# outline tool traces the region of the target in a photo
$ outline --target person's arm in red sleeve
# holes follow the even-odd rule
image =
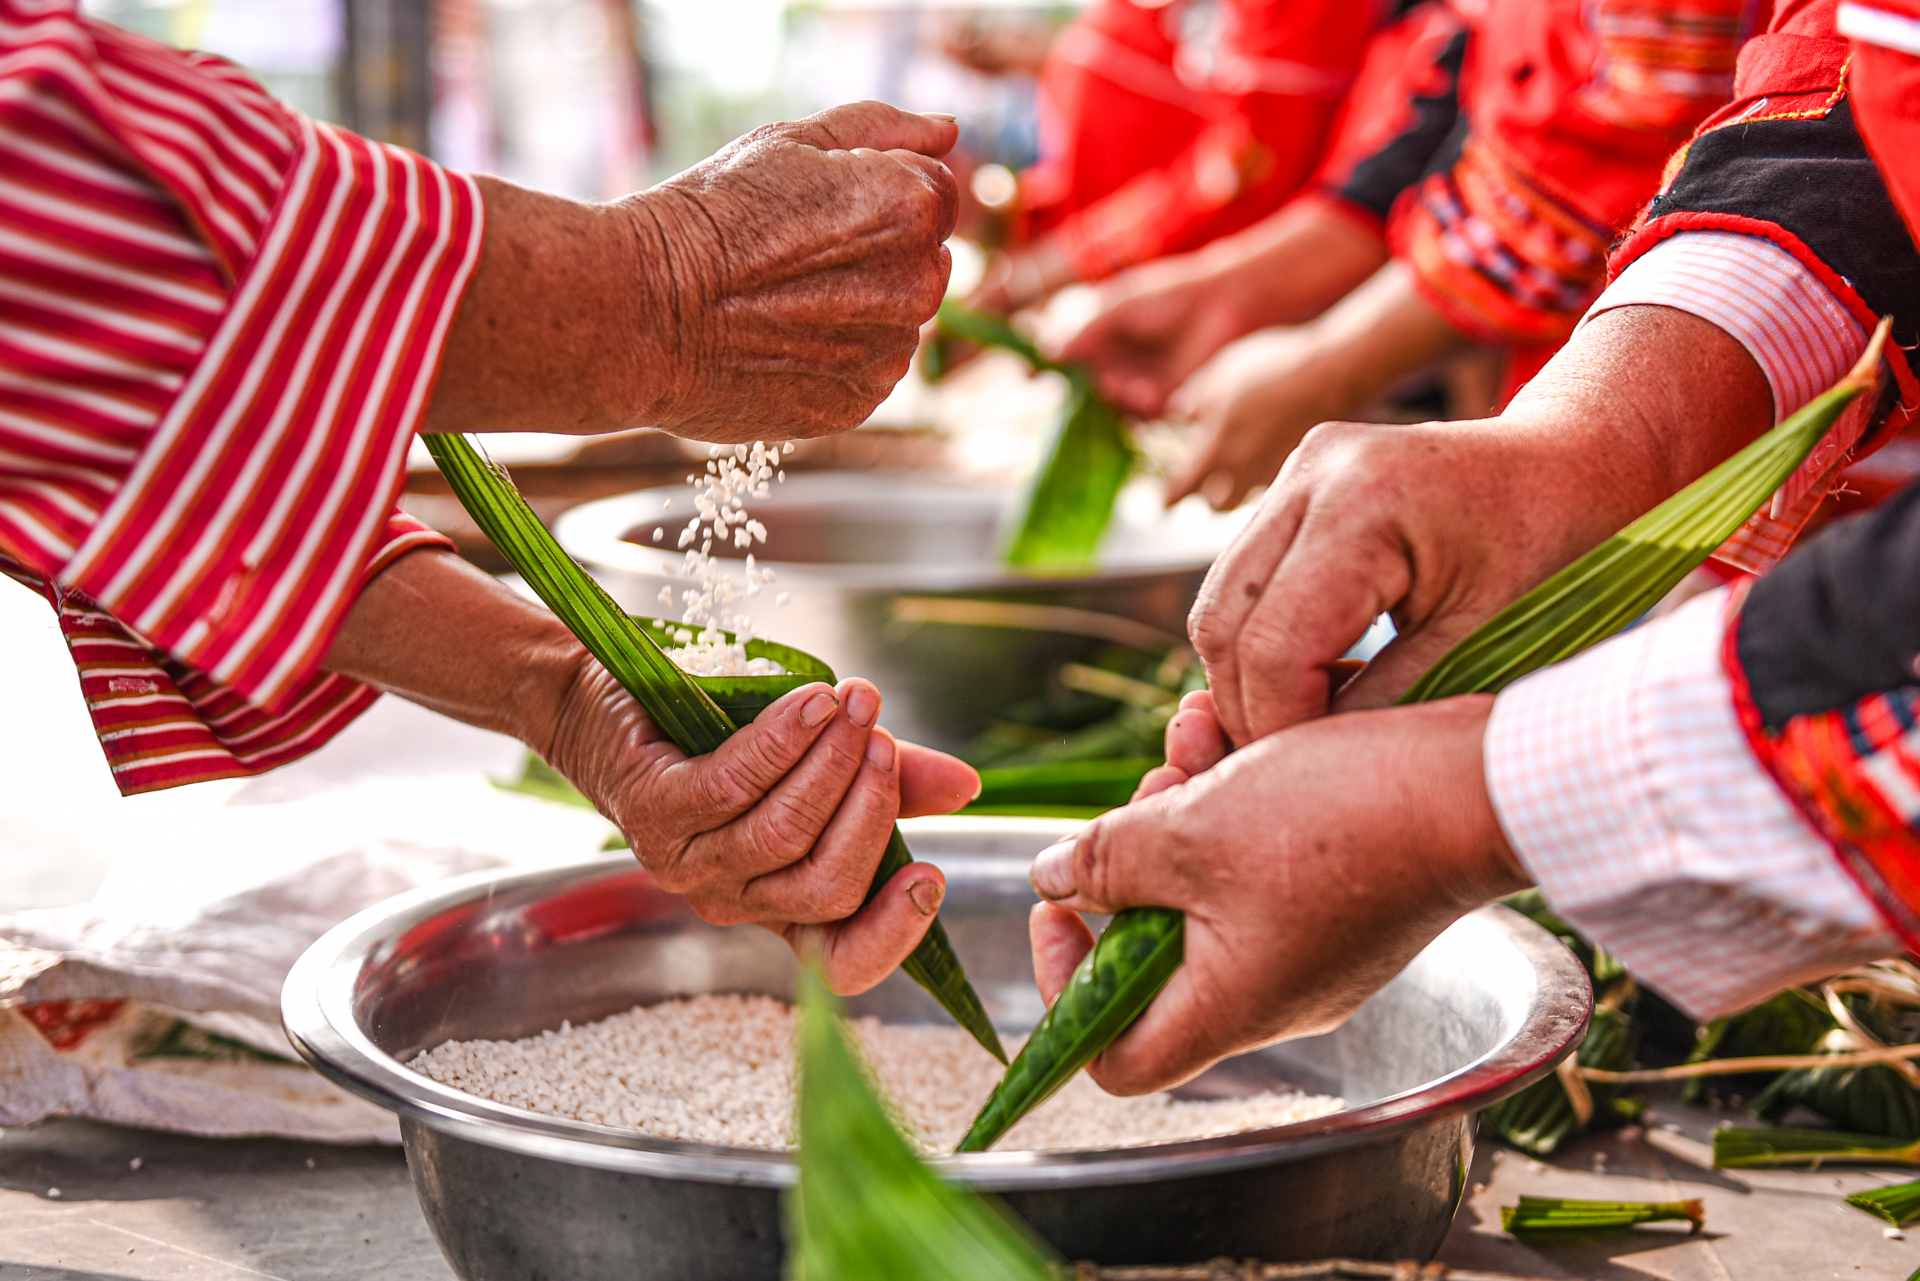
[[[973,773],[952,759],[902,749],[874,725],[879,695],[862,681],[805,689],[708,758],[681,758],[554,619],[438,550],[446,542],[393,510],[416,428],[599,430],[651,421],[719,441],[763,434],[766,412],[791,403],[801,432],[841,429],[862,419],[900,374],[945,285],[955,191],[937,156],[953,141],[953,124],[868,103],[760,131],[659,189],[610,206],[579,205],[468,178],[290,112],[226,62],[175,52],[52,5],[0,0],[0,44],[8,55],[0,134],[11,190],[0,202],[0,289],[9,299],[0,360],[0,569],[44,593],[57,610],[102,745],[124,792],[259,772],[319,747],[386,688],[526,740],[564,765],[669,881],[714,919],[754,920],[798,940],[856,909],[901,806],[952,808],[972,792]],[[918,866],[827,938],[833,980],[843,987],[875,982],[917,941],[941,894],[938,873]]]
[[[1425,179],[1397,209],[1388,232],[1397,263],[1300,333],[1255,334],[1224,350],[1174,399],[1175,406],[1200,422],[1205,444],[1176,492],[1198,491],[1231,503],[1270,478],[1314,423],[1354,417],[1402,378],[1474,341],[1513,349],[1510,389],[1526,381],[1564,341],[1605,282],[1608,247],[1615,233],[1658,188],[1664,159],[1727,95],[1748,5],[1742,0],[1631,6],[1496,0],[1478,31],[1468,114],[1456,161]],[[1388,345],[1371,334],[1380,327],[1401,339]]]
[[[1111,402],[1129,412],[1149,417],[1161,414],[1175,390],[1227,343],[1263,327],[1308,323],[1365,281],[1389,258],[1385,229],[1394,204],[1425,174],[1457,123],[1459,81],[1468,56],[1471,29],[1449,4],[1428,0],[1371,38],[1357,81],[1343,105],[1326,158],[1306,191],[1257,224],[1194,251],[1140,264],[1099,285],[1097,310],[1063,348],[1061,357],[1086,364]]]
[[[1175,73],[1203,99],[1209,119],[1177,155],[1142,172],[1051,226],[1032,246],[997,257],[971,304],[1002,312],[1033,304],[1069,282],[1102,280],[1134,264],[1192,249],[1249,226],[1277,208],[1313,175],[1346,93],[1361,63],[1370,27],[1368,6],[1317,1],[1307,4],[1240,0],[1219,7],[1224,27],[1214,35],[1185,40],[1175,58]]]

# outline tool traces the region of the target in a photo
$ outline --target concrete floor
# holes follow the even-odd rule
[[[450,1281],[451,1275],[416,1208],[403,1159],[396,1149],[332,1147],[270,1140],[216,1141],[56,1120],[31,1129],[0,1132],[0,1281],[228,1281],[248,1277],[287,1281]],[[1903,1180],[1896,1172],[1721,1172],[1708,1169],[1705,1141],[1716,1118],[1706,1110],[1672,1105],[1655,1110],[1650,1128],[1584,1140],[1548,1164],[1482,1143],[1472,1175],[1476,1185],[1439,1257],[1450,1266],[1565,1281],[1826,1281],[1904,1281],[1920,1264],[1920,1240],[1888,1239],[1881,1222],[1841,1204],[1850,1191]],[[1596,1241],[1536,1247],[1518,1243],[1499,1230],[1499,1207],[1523,1193],[1625,1199],[1706,1199],[1708,1232],[1694,1237],[1662,1225]]]

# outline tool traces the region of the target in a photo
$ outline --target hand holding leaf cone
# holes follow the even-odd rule
[[[1858,363],[1842,381],[1745,448],[1493,617],[1448,653],[1398,700],[1404,704],[1500,690],[1524,675],[1570,657],[1622,631],[1654,605],[1741,527],[1793,474],[1853,400],[1874,387],[1890,324],[1884,320]],[[983,1150],[1056,1088],[1054,1066],[1073,1060],[1076,1070],[1096,1057],[1136,1019],[1172,972],[1170,968],[1134,1007],[1115,1005],[1113,993],[1136,993],[1149,987],[1138,975],[1112,975],[1102,984],[1083,983],[1078,970],[979,1114],[964,1150]],[[1117,914],[1106,933],[1147,929],[1142,908]],[[1116,949],[1114,965],[1134,948]],[[1083,970],[1098,958],[1098,947],[1083,963]]]
[[[559,545],[502,471],[489,463],[466,436],[427,434],[425,443],[462,505],[522,577],[681,749],[694,756],[714,751],[736,731],[736,724],[701,684],[664,653],[641,622],[629,616]],[[976,993],[969,982],[937,917],[902,967],[993,1055],[1004,1063],[1007,1057]],[[867,894],[868,901],[895,874],[913,860],[896,826]],[[739,678],[737,685],[767,678]]]

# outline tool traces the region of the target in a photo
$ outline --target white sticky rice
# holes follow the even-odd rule
[[[570,1026],[517,1041],[447,1042],[414,1058],[411,1068],[462,1091],[522,1109],[697,1143],[779,1150],[793,1144],[795,1010],[787,1003],[764,996],[715,995],[643,1006],[590,1025]],[[1345,1106],[1339,1098],[1295,1093],[1264,1093],[1244,1098],[1183,1100],[1164,1094],[1130,1098],[1109,1097],[1083,1073],[1011,1130],[995,1150],[1064,1150],[1141,1146],[1265,1128],[1326,1115]],[[860,1018],[850,1026],[911,1138],[927,1153],[951,1151],[1001,1076],[1002,1067],[958,1027],[889,1025]]]

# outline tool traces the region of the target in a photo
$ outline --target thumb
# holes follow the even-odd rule
[[[1089,823],[1079,833],[1042,851],[1033,863],[1029,878],[1036,892],[1051,903],[1077,912],[1112,913],[1133,906],[1185,907],[1185,890],[1161,850],[1171,842],[1166,827],[1178,810],[1174,802],[1181,789],[1175,789],[1112,811]]]
[[[824,150],[851,150],[864,148],[882,152],[904,150],[935,158],[946,156],[958,139],[958,126],[951,116],[914,114],[878,101],[863,101],[831,108],[790,125],[792,138]]]

